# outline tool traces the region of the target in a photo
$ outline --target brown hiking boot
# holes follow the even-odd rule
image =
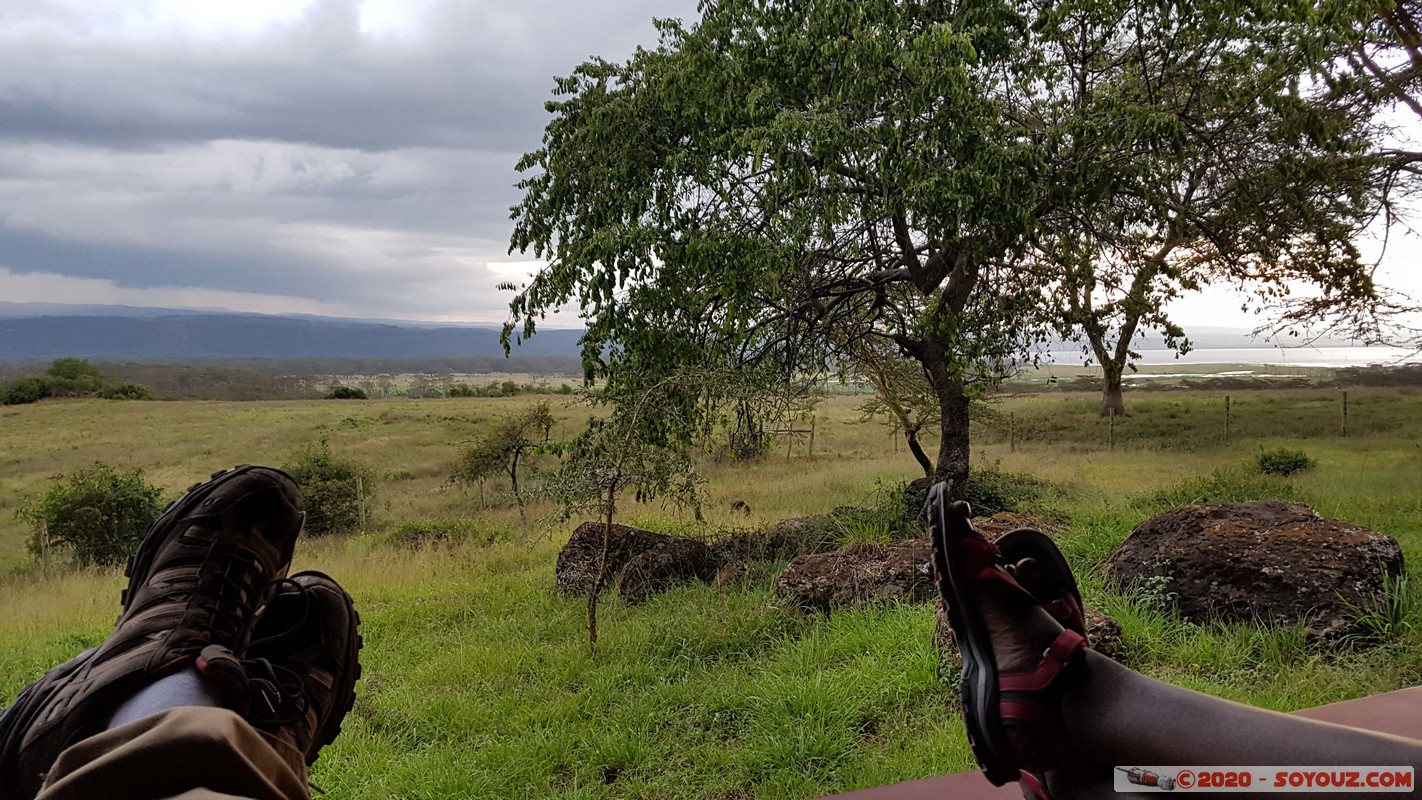
[[[100,646],[55,669],[24,691],[0,719],[0,800],[33,798],[59,753],[76,742],[103,730],[117,705],[155,680],[192,665],[217,685],[242,690],[248,678],[237,658],[246,648],[256,610],[271,582],[285,576],[305,514],[296,483],[279,469],[243,465],[195,486],[163,512],[146,533],[128,569],[130,581],[122,596],[124,609],[112,634]]]
[[[253,678],[253,684],[267,684],[267,691],[253,692],[245,717],[254,727],[280,742],[285,750],[300,756],[301,764],[292,764],[299,772],[316,760],[320,750],[338,736],[343,719],[355,702],[354,685],[360,674],[358,655],[362,640],[358,630],[359,618],[350,595],[334,580],[321,572],[304,572],[277,583],[272,598],[257,620],[244,664]]]

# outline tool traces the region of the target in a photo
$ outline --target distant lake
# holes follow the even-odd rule
[[[1365,366],[1373,364],[1394,365],[1408,363],[1422,363],[1422,355],[1410,349],[1391,347],[1307,347],[1295,348],[1255,347],[1257,348],[1200,349],[1178,358],[1169,350],[1140,350],[1142,358],[1135,363],[1147,366],[1235,364],[1288,367],[1344,367]],[[1082,365],[1083,357],[1080,351],[1052,351],[1047,354],[1054,364],[1068,367]]]

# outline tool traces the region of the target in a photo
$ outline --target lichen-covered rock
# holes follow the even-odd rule
[[[1122,591],[1152,591],[1175,606],[1183,618],[1198,622],[1213,620],[1304,626],[1308,634],[1319,638],[1345,633],[1352,627],[1356,612],[1384,590],[1384,576],[1399,576],[1404,569],[1402,551],[1394,538],[1342,521],[1325,518],[1306,506],[1275,501],[1256,501],[1215,506],[1187,506],[1141,522],[1108,561],[1108,576]]]
[[[559,553],[556,565],[556,585],[564,594],[585,595],[590,591],[597,579],[604,536],[604,522],[584,522],[576,528],[569,541]],[[682,540],[675,537],[614,524],[609,535],[605,587],[610,586],[630,560],[644,553]]]
[[[931,553],[927,539],[914,539],[886,544],[867,544],[835,552],[799,556],[792,560],[776,581],[776,594],[806,609],[824,610],[867,602],[926,602],[937,597],[930,564]]]
[[[786,559],[804,554],[825,552],[834,549],[837,531],[826,515],[782,519],[765,529],[741,531],[722,537],[711,545],[712,554],[719,564]]]
[[[1089,604],[1083,602],[1083,608],[1086,625],[1086,632],[1089,644],[1092,649],[1123,665],[1127,664],[1125,647],[1122,638],[1122,629],[1117,620]]]
[[[663,543],[646,550],[629,559],[618,575],[619,593],[625,601],[634,604],[642,603],[650,596],[679,584],[692,581],[709,581],[716,572],[715,564],[709,549],[705,543],[693,540],[671,537],[672,541]]]

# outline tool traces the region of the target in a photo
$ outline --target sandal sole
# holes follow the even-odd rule
[[[998,672],[985,622],[975,611],[973,599],[963,591],[947,559],[951,517],[945,495],[945,484],[939,483],[930,489],[928,514],[935,569],[938,573],[940,593],[945,603],[950,624],[963,659],[959,690],[970,746],[987,779],[998,787],[1019,779],[1021,770],[1006,754],[1011,752],[999,705]]]

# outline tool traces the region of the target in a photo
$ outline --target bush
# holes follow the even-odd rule
[[[1277,449],[1261,452],[1257,459],[1257,468],[1261,473],[1272,475],[1290,476],[1296,473],[1312,468],[1317,463],[1303,451],[1284,448]]]
[[[146,385],[133,383],[121,383],[108,386],[100,392],[100,396],[106,399],[125,400],[151,400],[153,396],[152,389]]]
[[[886,491],[882,483],[869,499],[870,505],[847,505],[836,507],[825,518],[826,526],[832,530],[842,544],[854,542],[885,542],[897,540],[907,535],[919,535],[913,525],[916,515],[907,518],[902,511],[902,499],[894,490]]]
[[[421,518],[402,522],[390,532],[389,540],[392,544],[409,548],[416,548],[473,542],[485,545],[510,539],[510,531],[507,527],[486,521],[466,518]]]
[[[970,472],[966,499],[972,505],[974,516],[989,516],[1003,511],[1016,512],[1022,511],[1030,504],[1048,499],[1059,494],[1058,489],[1049,482],[1027,473],[1001,471],[995,467],[977,469]]]
[[[1061,492],[1049,482],[1026,473],[1001,471],[997,466],[975,468],[970,471],[965,499],[971,504],[973,516],[989,516],[1003,511],[1020,512],[1028,505],[1050,499]],[[918,519],[926,502],[928,490],[932,484],[928,479],[917,479],[901,486],[903,518],[911,522]]]
[[[42,379],[47,382],[50,396],[80,396],[97,394],[112,384],[104,378],[99,369],[83,358],[56,358]]]
[[[56,379],[81,383],[88,383],[97,384],[103,380],[100,370],[85,359],[72,357],[54,359],[46,373]]]
[[[56,359],[45,374],[23,378],[0,388],[0,405],[12,405],[32,403],[47,397],[65,397],[98,396],[109,399],[134,400],[152,400],[152,390],[145,385],[124,383],[103,377],[97,368],[84,359],[74,358]]]
[[[326,399],[347,400],[364,400],[368,399],[368,395],[363,389],[355,387],[338,386],[330,390],[325,396]]]
[[[1146,494],[1133,503],[1145,513],[1152,514],[1189,505],[1210,505],[1257,500],[1281,500],[1290,501],[1295,498],[1295,491],[1290,483],[1247,471],[1216,468],[1210,475],[1187,479],[1176,486]]]
[[[36,377],[27,377],[15,381],[0,388],[0,405],[14,405],[34,403],[50,394],[48,382],[43,379]]]
[[[335,455],[324,438],[292,455],[283,467],[300,486],[306,509],[305,532],[316,536],[355,530],[362,525],[365,511],[373,495],[376,481],[374,470],[354,460]]]
[[[42,495],[19,512],[19,516],[31,524],[35,531],[30,543],[31,550],[40,554],[45,543],[41,538],[46,536],[49,548],[69,549],[75,564],[81,566],[111,566],[124,563],[136,549],[146,529],[162,512],[161,490],[145,481],[141,469],[123,470],[100,462],[91,467],[57,479]]]

